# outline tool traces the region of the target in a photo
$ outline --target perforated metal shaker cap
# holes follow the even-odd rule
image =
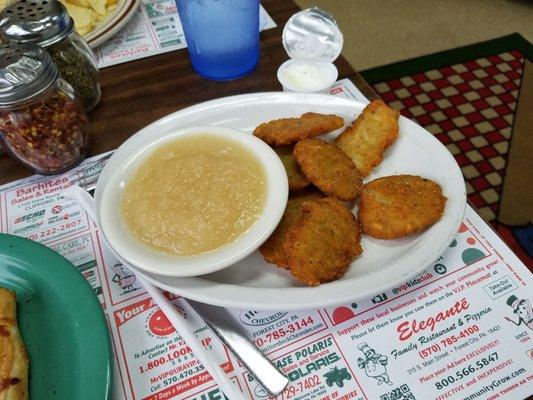
[[[302,59],[327,62],[333,62],[339,55],[342,49],[343,43],[343,35],[339,29],[338,25],[331,15],[315,7],[301,11],[295,14],[289,19],[284,28],[282,38],[283,46],[290,57],[294,59]]]
[[[0,106],[10,106],[22,101],[30,99],[39,95],[51,86],[58,77],[58,72],[56,67],[47,52],[35,44],[27,43],[8,43],[0,45]]]
[[[49,46],[60,41],[74,31],[74,24],[72,19],[65,8],[59,1],[53,0],[20,0],[6,8],[0,15],[0,36],[6,41],[13,41],[30,42],[35,43],[43,47]]]

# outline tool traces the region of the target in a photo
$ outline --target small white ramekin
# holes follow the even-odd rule
[[[269,146],[254,136],[235,129],[211,126],[185,128],[172,131],[145,145],[132,154],[124,156],[113,173],[103,191],[100,202],[96,205],[99,209],[100,225],[104,235],[111,247],[127,261],[142,270],[165,276],[194,276],[214,272],[234,264],[254,251],[269,237],[281,219],[286,206],[288,195],[288,183],[286,173],[281,160]],[[266,179],[265,202],[263,212],[249,230],[231,243],[217,250],[194,256],[179,256],[165,254],[144,244],[129,232],[123,220],[120,205],[125,185],[145,159],[157,148],[174,139],[206,133],[236,141],[255,155],[264,168]]]
[[[334,64],[329,62],[294,59],[289,59],[282,64],[278,69],[277,74],[277,78],[283,87],[283,91],[288,92],[313,93],[329,93],[330,88],[336,81],[338,77],[338,71]],[[307,87],[296,85],[286,78],[285,71],[290,68],[302,65],[310,65],[322,71],[326,78],[321,86]]]

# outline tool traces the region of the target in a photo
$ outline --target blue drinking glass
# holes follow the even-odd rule
[[[257,64],[259,57],[259,0],[175,0],[187,43],[190,58],[193,66],[197,73],[209,79],[218,80],[229,80],[238,78],[251,72]]]

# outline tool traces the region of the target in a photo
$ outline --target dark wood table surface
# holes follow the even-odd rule
[[[283,90],[276,77],[277,69],[288,57],[282,45],[281,38],[283,27],[290,16],[299,11],[299,7],[291,0],[262,0],[262,4],[277,24],[276,28],[270,29],[261,33],[261,54],[258,66],[252,74],[237,80],[225,82],[218,82],[206,80],[195,73],[191,65],[186,49],[171,52],[101,69],[102,99],[97,107],[89,114],[90,122],[91,148],[90,155],[95,155],[116,148],[128,138],[146,125],[174,111],[208,100],[232,95],[256,92]],[[4,153],[0,155],[0,185],[32,174],[31,171],[17,163]],[[339,71],[339,78],[349,78],[369,98],[377,97],[370,87],[341,55],[335,63]]]

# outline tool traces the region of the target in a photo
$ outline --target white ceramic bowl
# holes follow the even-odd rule
[[[214,272],[231,265],[242,259],[254,251],[270,236],[282,217],[288,199],[288,183],[286,173],[281,161],[274,151],[260,139],[239,130],[213,126],[200,126],[173,130],[147,143],[133,153],[121,155],[121,159],[115,160],[114,165],[116,165],[102,193],[101,200],[96,204],[99,224],[109,244],[127,261],[142,270],[166,276],[194,276]],[[143,244],[129,232],[123,220],[119,207],[125,184],[133,175],[143,161],[162,145],[179,137],[192,136],[205,133],[236,141],[253,153],[264,167],[266,178],[266,193],[264,209],[261,215],[248,231],[233,242],[217,250],[194,256],[180,256],[164,254]]]

